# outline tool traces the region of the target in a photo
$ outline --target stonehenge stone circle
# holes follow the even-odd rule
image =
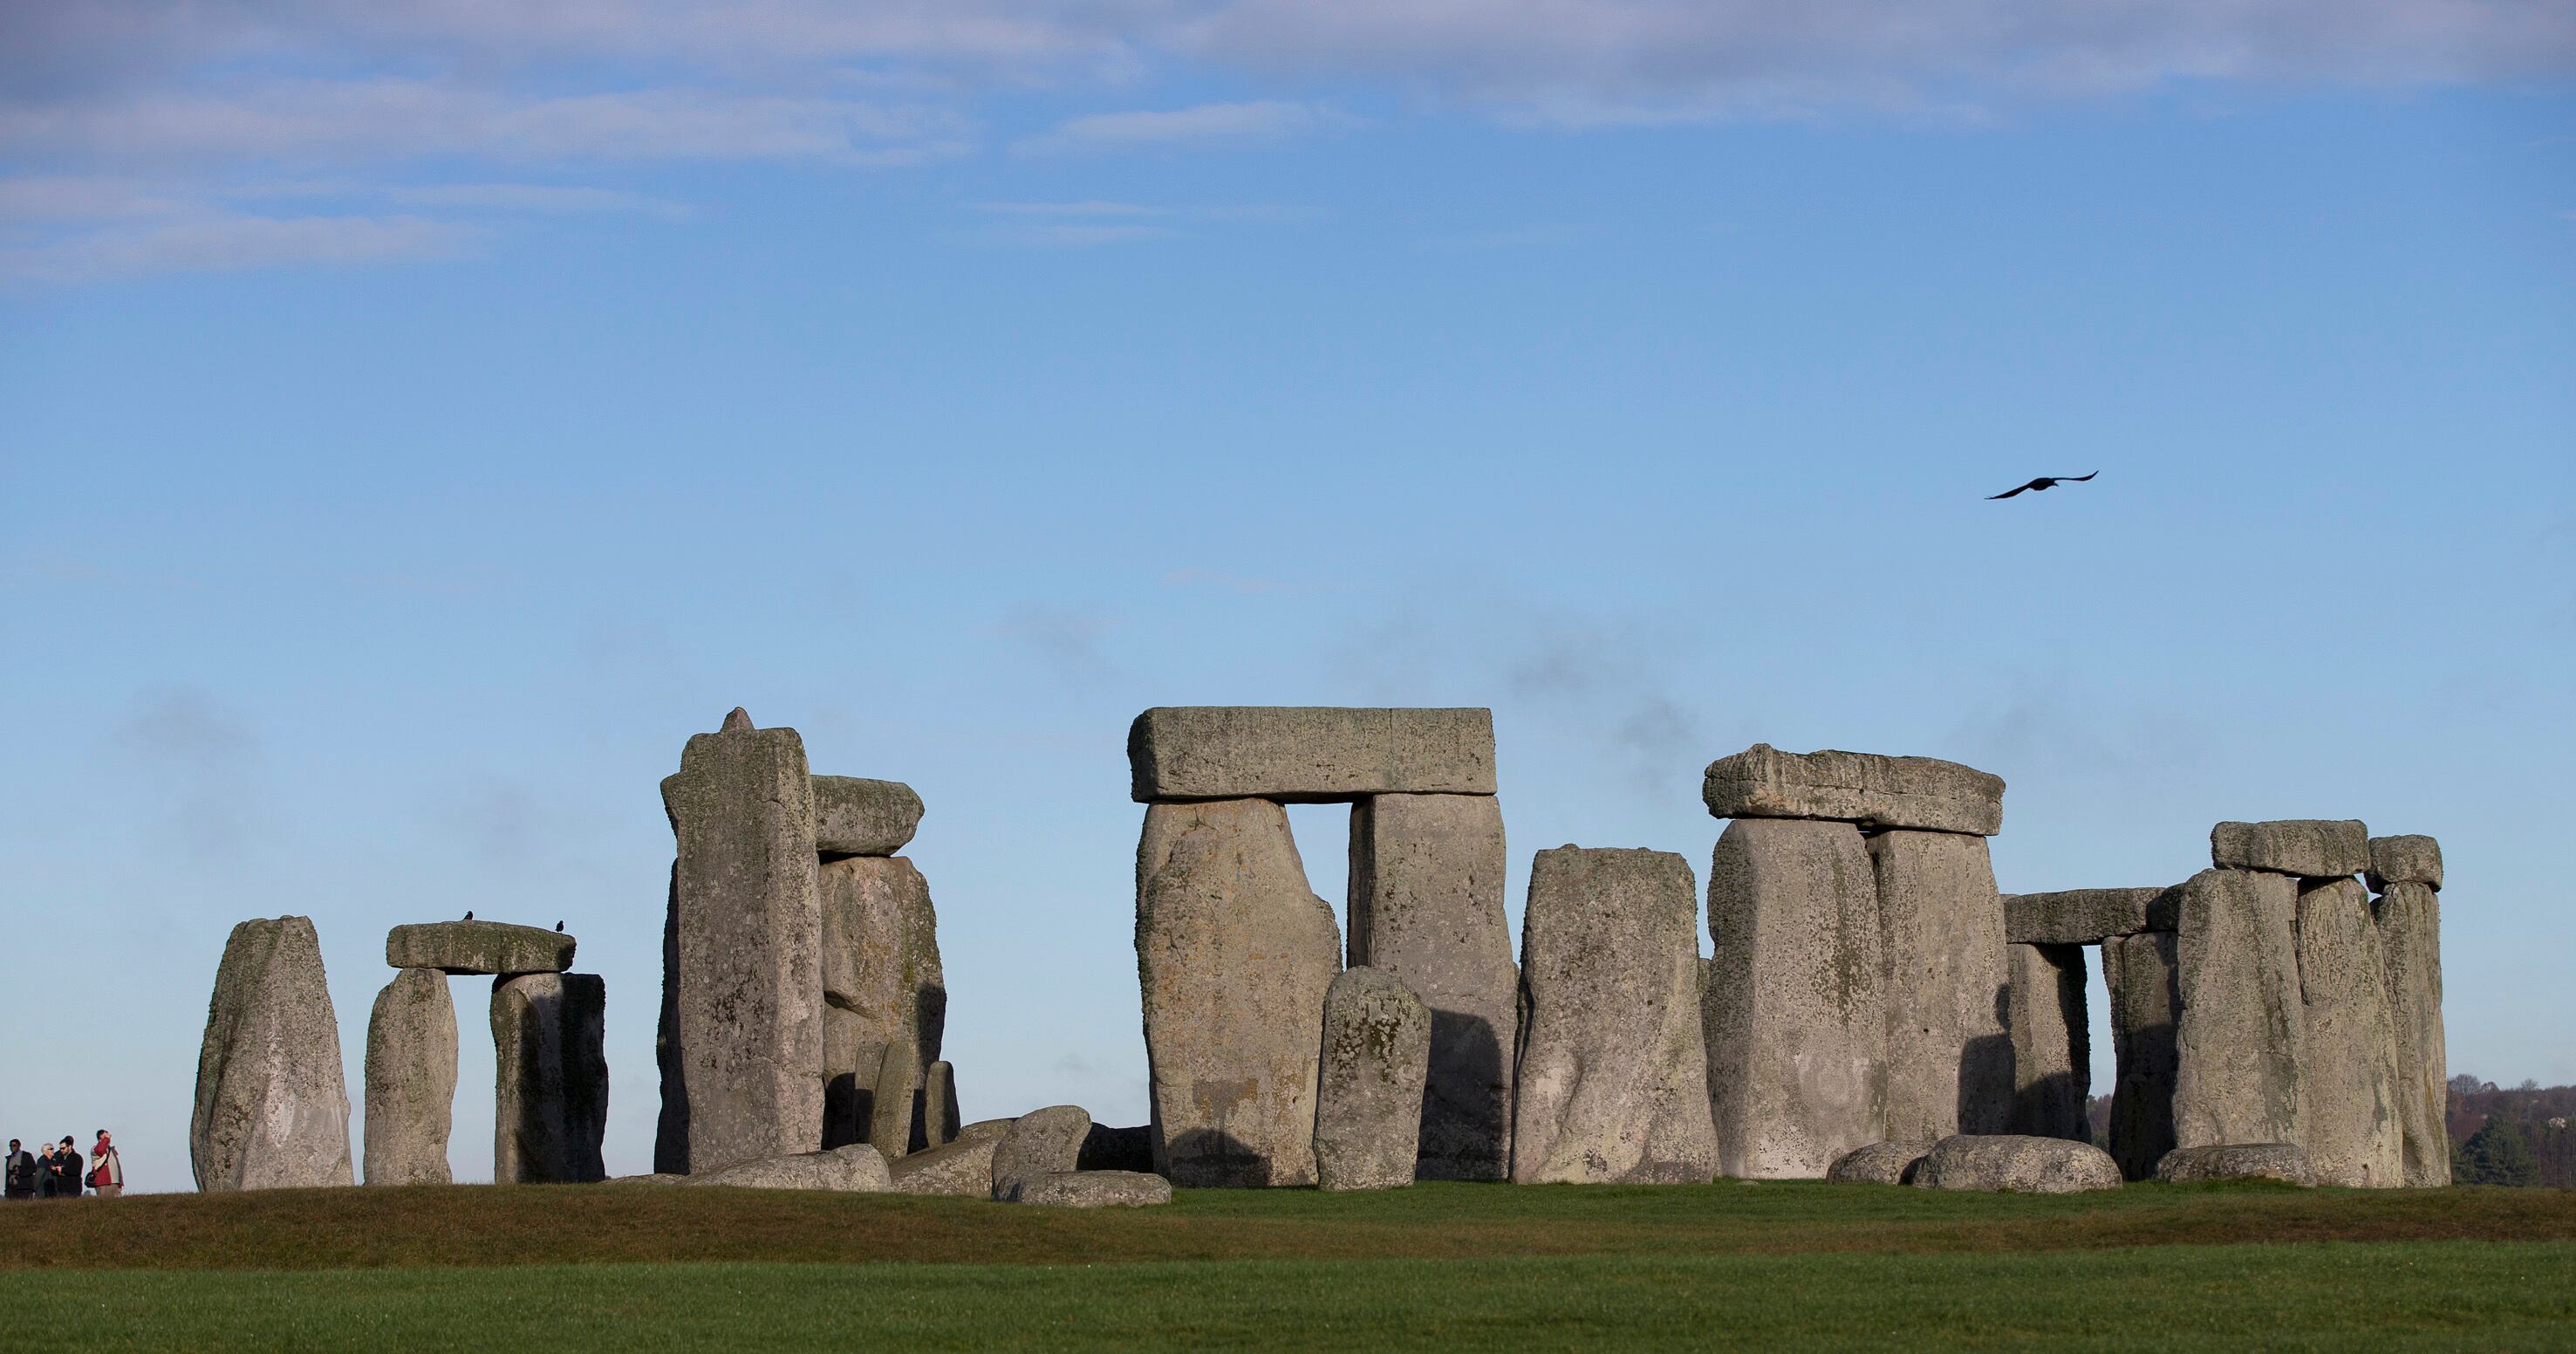
[[[1345,968],[1329,985],[1324,1007],[1315,1149],[1319,1185],[1326,1191],[1399,1188],[1413,1184],[1428,1067],[1432,1015],[1422,1001],[1395,976],[1370,967]]]
[[[1259,798],[1283,802],[1338,802],[1376,794],[1495,794],[1496,782],[1491,713],[1485,709],[1290,707],[1158,707],[1139,714],[1129,734],[1133,800],[1142,803]]]
[[[2082,1140],[2089,1135],[2085,1108],[2089,1094],[2090,1042],[2082,946],[2013,944],[2007,947],[2007,966],[2010,978],[2007,1017],[2013,1051],[2014,1081],[2007,1124],[2013,1135]]]
[[[458,1025],[446,974],[435,968],[407,968],[400,970],[375,999],[369,1021],[365,1063],[364,1180],[367,1185],[446,1184],[452,1180],[447,1154],[457,1079]]]
[[[2447,1071],[2439,926],[2439,899],[2435,884],[2391,880],[2376,903],[2375,914],[2384,968],[2384,985],[2398,1050],[2396,1095],[2401,1128],[2405,1184],[2414,1188],[2450,1184],[2450,1144],[2446,1129]]]
[[[541,928],[486,921],[455,921],[394,926],[388,933],[386,944],[387,965],[397,969],[437,969],[449,975],[508,975],[569,970],[577,946],[573,936]]]
[[[2403,1183],[2403,1125],[2398,1099],[2398,1044],[2386,994],[2384,957],[2367,893],[2358,881],[2348,877],[2309,881],[2297,899],[2297,944],[2305,1044],[2298,1087],[2300,1140],[2318,1184],[2389,1187]]]
[[[2173,1116],[2177,1147],[2304,1140],[2299,1115],[2305,1030],[2295,929],[2299,880],[2286,874],[2213,867],[2186,881],[2180,901],[2177,951],[2181,1012],[2177,1027],[2177,1066]]]
[[[2305,1153],[2294,1143],[2255,1143],[2251,1144],[2218,1144],[2178,1148],[2164,1156],[2156,1168],[2155,1179],[2170,1183],[2183,1183],[2268,1178],[2303,1187],[2315,1183]]]
[[[286,916],[241,922],[230,933],[218,969],[199,1060],[190,1133],[191,1164],[201,1192],[353,1184],[346,1092],[338,1032],[315,931],[309,917]]]
[[[858,1144],[841,1148],[789,1154],[737,1163],[721,1170],[689,1174],[678,1183],[693,1186],[722,1186],[763,1189],[812,1190],[843,1192],[889,1192],[893,1186],[887,1160],[870,1144]]]
[[[2370,837],[2367,842],[2369,863],[2365,875],[2371,891],[2384,894],[2395,884],[2421,884],[2438,891],[2443,883],[2443,861],[2436,838],[2422,835]]]
[[[1913,1184],[1917,1167],[1933,1148],[1932,1142],[1887,1141],[1868,1145],[1846,1154],[1833,1163],[1825,1176],[1828,1181],[1843,1183],[1868,1183],[1892,1185]]]
[[[944,1038],[947,994],[930,891],[918,869],[905,857],[854,856],[822,863],[817,876],[821,907],[822,994],[827,1006],[824,1073],[827,1079],[824,1142],[833,1145],[869,1140],[899,1156],[915,1134],[912,1104],[928,1065],[938,1062]],[[880,1067],[899,1072],[898,1083],[879,1086]],[[908,1051],[889,1060],[887,1051],[898,1044]]]
[[[901,782],[854,777],[818,775],[812,777],[816,820],[816,849],[822,855],[892,856],[912,840],[925,809],[914,788]]]
[[[1695,887],[1687,861],[1671,853],[1633,849],[1587,849],[1568,845],[1536,854],[1524,917],[1522,962],[1523,1015],[1511,1176],[1512,1182],[1705,1183],[1716,1173],[1717,1153],[1708,1112],[1707,1063],[1701,1020],[1701,973],[1694,935]]]
[[[679,772],[663,781],[663,796],[677,842],[672,960],[664,981],[675,987],[673,1040],[682,1076],[663,1093],[685,1097],[685,1167],[691,1174],[817,1149],[823,1124],[821,928],[812,779],[801,739],[793,729],[729,728],[689,739]],[[675,1157],[657,1146],[657,1164]]]
[[[1059,1171],[1017,1178],[1005,1202],[1084,1208],[1111,1207],[1138,1207],[1168,1204],[1172,1198],[1172,1183],[1156,1174],[1121,1171]]]
[[[2371,865],[2367,828],[2362,822],[2349,820],[2282,820],[2251,823],[2230,821],[2216,824],[2210,837],[2214,866],[2272,872],[2310,878],[2325,878],[2363,873]]]
[[[1341,941],[1331,908],[1312,892],[1282,805],[1266,798],[1148,806],[1138,851],[1136,945],[1151,1093],[1158,1133],[1155,1169],[1182,1186],[1304,1185],[1315,1182],[1313,1141],[1323,1006],[1328,985],[1340,966]]]
[[[2075,890],[2047,893],[2003,896],[2005,935],[2009,942],[2027,944],[2098,944],[2114,937],[2152,931],[2172,931],[2180,894],[2173,888],[2155,887]]]
[[[1506,843],[1498,800],[1482,795],[1381,794],[1355,803],[1350,827],[1349,965],[1379,969],[1404,981],[1431,1011],[1428,1087],[1421,1105],[1416,1176],[1428,1179],[1501,1180],[1508,1174],[1513,1098],[1513,1060],[1519,1031],[1519,978],[1505,905]]]
[[[1956,763],[1921,757],[1896,757],[1833,751],[1792,755],[1758,743],[1746,751],[1713,762],[1704,774],[1703,797],[1712,816],[1737,820],[1775,818],[1843,821],[1874,829],[1916,829],[1987,836],[2000,832],[2002,779]]]
[[[1938,1142],[1916,1167],[1911,1183],[1918,1188],[2053,1194],[2115,1189],[2122,1186],[2121,1172],[2107,1153],[2089,1143],[2054,1137],[2015,1135],[1957,1135]]]
[[[1023,1183],[1057,1172],[1074,1172],[1082,1145],[1092,1124],[1087,1112],[1076,1106],[1059,1105],[1043,1108],[1019,1117],[998,1140],[992,1158],[988,1188],[994,1201],[1013,1202]]]
[[[587,1183],[605,1179],[602,1151],[609,1092],[608,1069],[604,1053],[604,981],[599,975],[540,973],[496,979],[489,1014],[496,1055],[494,1178],[495,1183]]]
[[[1883,947],[1874,870],[1859,830],[1849,822],[1738,818],[1727,826],[1713,851],[1708,890],[1708,923],[1714,949],[1707,976],[1705,1024],[1710,1102],[1721,1173],[1738,1178],[1821,1178],[1842,1155],[1886,1138],[1887,1036]]]
[[[1895,829],[1867,838],[1879,906],[1888,1032],[1884,1133],[1893,1140],[1931,1142],[1957,1133],[1988,1134],[2004,1132],[2015,1092],[2014,1049],[2003,1018],[2008,992],[2004,916],[1985,837],[1971,835]]]
[[[2127,1179],[2152,1179],[2160,1161],[2175,1146],[2173,1111],[2178,1065],[2177,1030],[2180,1010],[2178,936],[2169,930],[2105,938],[2102,953],[2116,1058],[2116,1069],[2109,1129],[2110,1149]]]

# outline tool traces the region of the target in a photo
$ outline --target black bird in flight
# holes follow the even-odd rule
[[[2028,491],[2044,491],[2063,483],[2086,482],[2098,475],[2098,470],[2079,477],[2039,477],[2025,484],[1998,495],[1987,496],[1988,501],[2007,499]]]

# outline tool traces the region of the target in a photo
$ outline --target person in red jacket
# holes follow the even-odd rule
[[[100,1198],[112,1198],[121,1195],[124,1183],[122,1174],[121,1155],[114,1146],[107,1131],[101,1128],[96,1135],[87,1182]]]

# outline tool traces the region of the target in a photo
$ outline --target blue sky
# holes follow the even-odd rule
[[[1955,757],[2009,780],[1996,866],[2007,890],[2173,882],[2201,865],[2218,819],[2346,815],[2444,840],[2451,1066],[2498,1080],[2576,1081],[2562,959],[2576,939],[2558,859],[2576,800],[2576,136],[2576,17],[2519,3],[2245,0],[2153,15],[2021,5],[1217,4],[698,7],[608,0],[531,17],[471,4],[1,6],[0,296],[0,689],[19,716],[0,799],[0,1134],[120,1132],[137,1188],[183,1188],[193,1060],[222,937],[242,917],[308,913],[322,933],[354,1096],[387,926],[462,914],[568,925],[609,988],[612,1170],[648,1168],[666,828],[654,786],[730,705],[803,731],[816,770],[909,780],[930,806],[913,850],[940,906],[961,1097],[971,1118],[1072,1100],[1108,1122],[1143,1121],[1124,729],[1154,703],[1476,704],[1495,708],[1517,904],[1531,852],[1566,841],[1709,852],[1699,769],[1752,742]],[[489,1176],[486,984],[460,979],[459,1178]],[[1292,811],[1317,891],[1343,894],[1341,814]],[[2031,474],[2099,471],[2094,484],[1988,504]]]

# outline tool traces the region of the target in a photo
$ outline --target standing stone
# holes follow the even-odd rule
[[[2083,947],[2074,945],[2012,945],[2006,950],[2010,985],[2007,1013],[2014,1058],[2014,1090],[2008,1128],[2012,1135],[2088,1140],[2087,1103],[2089,1095],[2090,1050]]]
[[[287,916],[240,922],[229,935],[212,993],[196,1082],[189,1146],[196,1183],[203,1192],[289,1187],[349,1185],[354,1182],[347,1122],[349,1114],[338,1033],[315,931],[309,917]]]
[[[1825,751],[1806,754],[1783,753],[1766,744],[1712,762],[1704,776],[1703,797],[1713,817],[1734,819],[1775,818],[1843,821],[1875,829],[1917,829],[1990,836],[2000,831],[2003,780],[1988,773],[1939,759]]]
[[[2447,1070],[2439,928],[2439,902],[2435,884],[2390,881],[2376,905],[2376,923],[2380,939],[2390,1014],[2398,1049],[2396,1093],[2403,1140],[2405,1184],[2411,1187],[2432,1187],[2450,1184],[2449,1140],[2446,1132]]]
[[[1353,967],[1333,978],[1325,1001],[1315,1149],[1320,1186],[1327,1191],[1398,1188],[1413,1183],[1423,1111],[1433,1017],[1423,1002],[1394,976],[1368,967]]]
[[[1282,806],[1266,799],[1148,807],[1139,844],[1136,948],[1155,1125],[1154,1169],[1182,1186],[1304,1185],[1315,1181],[1313,1146],[1323,999],[1340,960],[1340,937],[1330,907],[1312,893]]]
[[[1490,796],[1388,794],[1359,800],[1353,811],[1350,839],[1349,964],[1389,972],[1416,993],[1431,1012],[1428,1084],[1421,1106],[1416,1176],[1427,1179],[1500,1180],[1508,1176],[1512,1107],[1512,1061],[1519,1034],[1518,978],[1505,906],[1506,845],[1499,803]]]
[[[2299,1084],[2300,1140],[2317,1184],[2394,1188],[2404,1183],[2403,1125],[2398,1103],[2398,1044],[2386,994],[2384,958],[2368,895],[2359,881],[2348,878],[2307,881],[2297,900],[2297,941],[2305,1046]]]
[[[899,782],[866,778],[818,775],[813,778],[816,815],[816,843],[818,852],[827,856],[847,855],[892,856],[913,838],[925,809],[914,788]]]
[[[1892,1140],[1932,1142],[1956,1134],[1992,1134],[2004,1131],[2015,1099],[2013,1046],[2003,1021],[2008,992],[2003,910],[1984,837],[1899,829],[1867,838],[1878,894],[1888,1027],[1885,1133]]]
[[[684,1176],[689,1173],[688,1101],[686,1091],[686,1060],[682,1057],[678,1013],[680,988],[678,875],[676,861],[670,877],[662,944],[663,982],[656,1031],[656,1057],[661,1091],[654,1150],[654,1173]]]
[[[369,1022],[365,1070],[364,1179],[368,1185],[443,1184],[452,1181],[447,1152],[457,1078],[458,1026],[446,975],[435,968],[405,968],[376,997]]]
[[[1491,711],[1480,708],[1158,707],[1139,714],[1128,735],[1133,799],[1142,803],[1258,797],[1283,802],[1339,802],[1376,794],[1494,794],[1497,789]]]
[[[2211,836],[2213,865],[2220,868],[2238,868],[2318,878],[2360,874],[2371,866],[2367,825],[2355,820],[2280,820],[2252,823],[2229,821],[2214,825]]]
[[[2174,1125],[2177,1147],[2303,1141],[2299,1117],[2304,1028],[2295,933],[2299,881],[2287,875],[2241,869],[2210,869],[2185,882],[2180,902],[2177,953],[2180,997]]]
[[[2108,937],[2101,946],[2117,1064],[2109,1129],[2110,1151],[2127,1179],[2152,1179],[2159,1163],[2175,1146],[2173,1111],[2178,1068],[2177,1027],[2180,1012],[2178,938],[2172,931]]]
[[[925,1068],[938,1061],[943,1041],[947,996],[932,898],[922,874],[904,857],[851,857],[822,863],[818,878],[821,901],[823,994],[830,1010],[826,1034],[827,1146],[854,1141],[874,1141],[892,1156],[903,1155],[916,1131],[910,1108]],[[880,1065],[905,1070],[899,1084],[878,1085]],[[898,1044],[909,1052],[887,1064],[887,1050]],[[878,1136],[880,1116],[892,1140]]]
[[[590,1183],[606,1178],[601,1153],[608,1099],[608,1069],[604,1054],[604,981],[599,975],[542,973],[497,979],[489,1011],[496,1056],[496,1119],[493,1180],[497,1183]]]
[[[1716,1174],[1717,1150],[1708,1113],[1707,1057],[1701,1019],[1701,972],[1694,935],[1695,882],[1683,857],[1640,849],[1587,849],[1569,845],[1536,854],[1523,920],[1522,1016],[1511,1174],[1514,1183],[1706,1183]]]
[[[1707,995],[1708,1080],[1721,1172],[1737,1178],[1820,1178],[1846,1153],[1884,1139],[1888,1063],[1883,950],[1874,869],[1857,827],[1838,822],[1738,818],[1723,831],[1712,856],[1707,917],[1713,944]]]
[[[916,1044],[900,1039],[885,1044],[872,1080],[868,1141],[877,1146],[890,1161],[907,1154],[919,1115],[923,1069]]]
[[[916,1151],[938,1148],[954,1140],[962,1123],[954,1083],[953,1064],[943,1060],[931,1063],[925,1071],[922,1098],[922,1113],[911,1147]]]
[[[665,803],[677,839],[676,898],[677,1019],[691,1171],[702,1173],[744,1161],[817,1150],[823,1120],[821,918],[817,891],[812,780],[801,739],[792,728],[730,730],[691,737],[679,772],[662,783]]]

